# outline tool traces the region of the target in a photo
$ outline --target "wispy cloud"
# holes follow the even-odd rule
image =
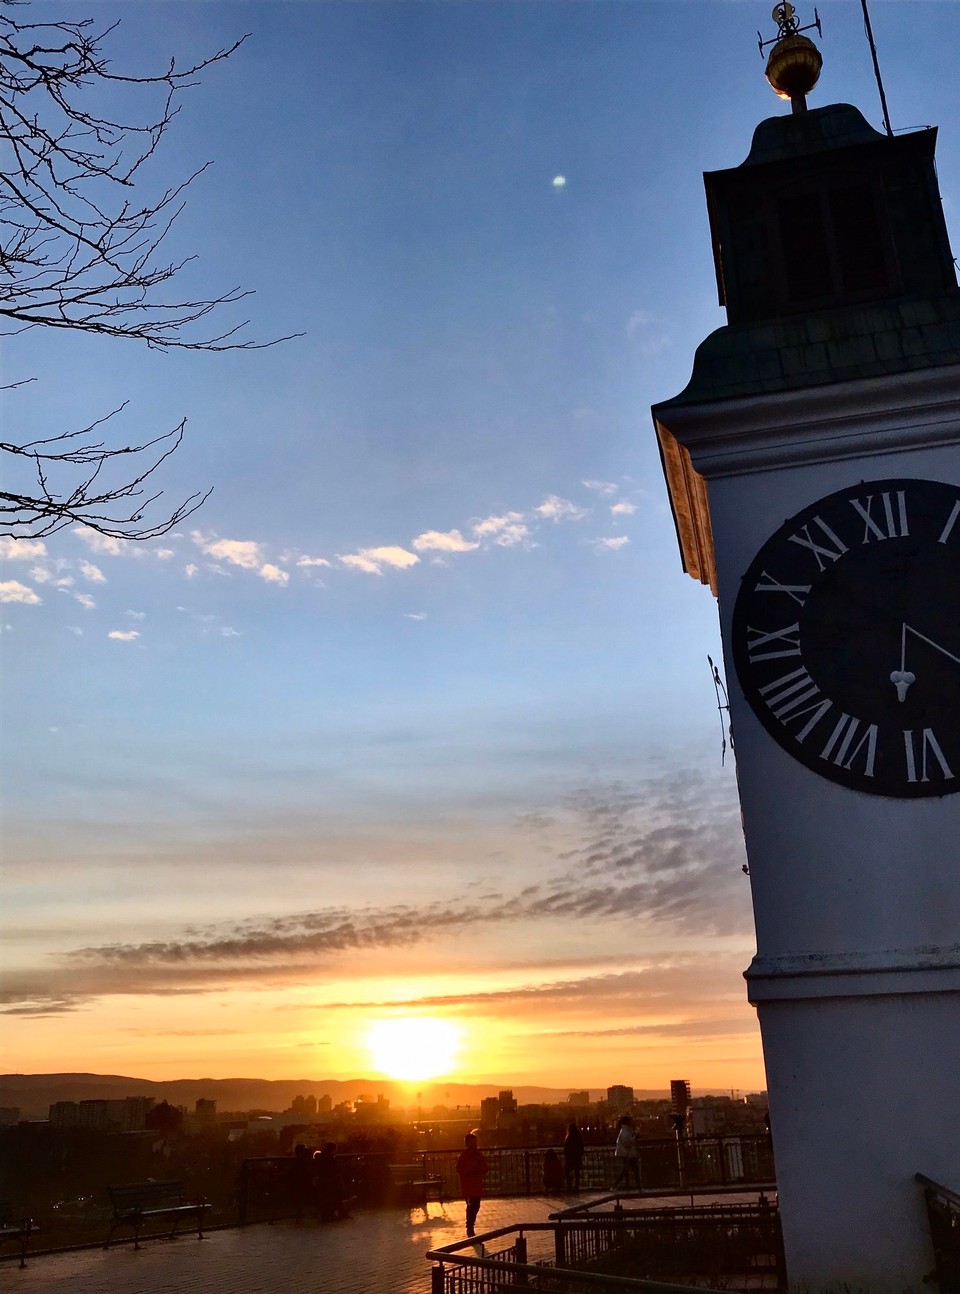
[[[78,603],[87,610],[92,610],[96,608],[96,602],[92,595],[84,593],[75,593],[73,596]]]
[[[88,561],[82,560],[78,562],[78,568],[80,572],[88,582],[101,584],[106,582],[106,578],[100,568]]]
[[[296,560],[297,567],[304,568],[324,567],[331,568],[333,563],[322,557],[314,557],[303,555]]]
[[[500,515],[492,515],[474,523],[472,527],[474,534],[481,538],[490,539],[497,544],[504,547],[511,547],[523,543],[529,539],[530,531],[521,512],[511,511]]]
[[[565,520],[577,521],[582,519],[588,515],[588,510],[579,506],[568,500],[555,495],[550,495],[533,511],[540,517],[557,522]]]
[[[41,540],[15,539],[4,535],[0,540],[0,560],[21,561],[34,560],[46,554],[46,546]]]
[[[251,540],[217,539],[194,530],[190,536],[202,552],[218,561],[223,561],[246,570],[258,570],[263,564],[262,546],[259,542]]]
[[[616,494],[618,490],[618,486],[614,483],[600,480],[584,480],[582,483],[584,487],[603,496],[608,496]]]
[[[637,505],[627,500],[622,500],[610,506],[610,513],[615,516],[627,516],[635,514],[637,510]]]
[[[108,638],[114,640],[128,642],[137,640],[140,636],[140,632],[136,630],[113,630],[108,633]]]
[[[265,581],[284,586],[289,582],[289,574],[274,564],[269,563],[265,563],[260,567],[259,574]]]
[[[87,527],[81,526],[72,527],[72,533],[88,546],[95,554],[111,556],[120,556],[127,550],[136,549],[137,545],[131,545],[115,537],[103,535]]]
[[[411,567],[420,561],[418,556],[399,546],[384,546],[380,547],[365,548],[354,554],[338,555],[338,560],[347,567],[378,575],[383,574],[385,568],[404,569]]]
[[[439,532],[435,530],[426,531],[413,539],[412,545],[418,552],[429,551],[435,551],[451,553],[459,553],[473,551],[480,547],[479,541],[466,540],[459,529],[453,529],[446,532]]]
[[[595,547],[599,550],[619,550],[630,542],[628,536],[615,536],[598,538],[594,542]]]
[[[28,586],[16,580],[0,581],[0,603],[19,603],[27,605],[35,605],[40,604],[41,598],[35,591]]]

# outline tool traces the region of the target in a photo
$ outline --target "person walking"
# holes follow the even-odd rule
[[[633,1128],[633,1121],[631,1115],[623,1115],[618,1122],[619,1129],[614,1154],[618,1170],[617,1177],[613,1184],[615,1189],[622,1184],[629,1187],[631,1173],[635,1180],[636,1190],[641,1190],[641,1182],[639,1162],[639,1148]]]
[[[456,1165],[456,1169],[460,1182],[461,1190],[466,1202],[465,1222],[467,1237],[475,1236],[475,1224],[481,1201],[487,1169],[487,1161],[478,1148],[476,1133],[465,1134],[465,1149],[460,1153]]]
[[[567,1190],[579,1194],[582,1168],[585,1150],[582,1136],[575,1121],[571,1120],[563,1142],[563,1157]]]

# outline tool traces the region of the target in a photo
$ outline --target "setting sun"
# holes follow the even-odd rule
[[[431,1017],[414,1017],[374,1021],[367,1035],[367,1043],[373,1063],[378,1070],[394,1078],[404,1080],[417,1080],[445,1075],[452,1070],[460,1040],[460,1031],[456,1026],[442,1019]]]

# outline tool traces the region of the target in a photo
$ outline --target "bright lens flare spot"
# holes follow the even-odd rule
[[[453,1069],[460,1040],[460,1031],[455,1025],[443,1019],[427,1017],[413,1017],[374,1021],[366,1038],[374,1066],[379,1071],[397,1079],[406,1080],[418,1080],[447,1074]]]

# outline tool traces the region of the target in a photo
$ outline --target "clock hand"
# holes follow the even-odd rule
[[[956,663],[960,666],[960,657],[945,648],[928,637],[922,634],[910,625],[904,624],[902,632],[902,639],[904,647],[906,635],[908,631],[919,639]]]
[[[917,638],[956,663],[960,666],[960,657],[904,622],[903,621],[901,633],[901,658],[900,669],[892,672],[889,680],[896,685],[898,700],[902,703],[905,699],[908,688],[917,679],[913,672],[906,670],[906,636],[908,631]]]
[[[908,626],[902,622],[901,641],[901,658],[900,669],[893,671],[890,675],[890,680],[896,687],[899,703],[904,703],[908,688],[915,680],[915,674],[906,670],[905,665],[906,631]]]

